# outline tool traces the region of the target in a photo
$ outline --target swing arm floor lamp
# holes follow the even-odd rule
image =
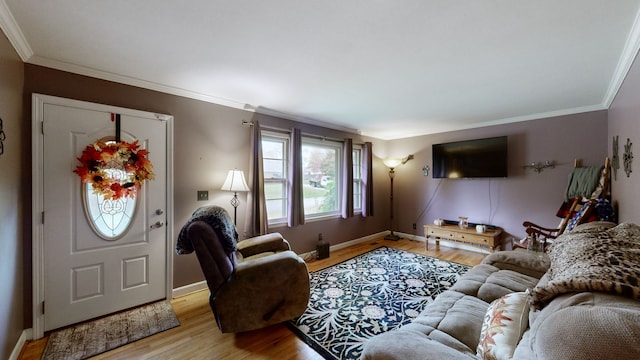
[[[394,219],[394,200],[393,191],[394,187],[393,185],[395,174],[394,169],[398,166],[405,163],[415,157],[412,154],[403,159],[393,158],[388,158],[383,160],[383,163],[389,168],[390,186],[390,233],[383,239],[388,240],[396,241],[402,238],[397,235],[395,235],[393,230],[395,226]]]

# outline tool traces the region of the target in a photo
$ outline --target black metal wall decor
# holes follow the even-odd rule
[[[633,155],[631,147],[632,147],[632,142],[631,144],[629,137],[626,144],[624,145],[625,149],[623,156],[624,170],[628,178],[629,177],[632,171],[632,165]]]
[[[4,141],[6,140],[6,136],[4,131],[3,130],[3,122],[1,117],[0,119],[0,156],[4,154]]]

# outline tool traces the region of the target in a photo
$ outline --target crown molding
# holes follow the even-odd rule
[[[479,123],[470,128],[474,128],[487,126],[500,125],[525,121],[545,119],[547,118],[564,116],[603,110],[607,110],[608,109],[601,104],[594,104],[596,105],[591,105],[573,108],[552,111],[533,114],[513,117]]]
[[[360,131],[356,129],[311,119],[259,106],[255,106],[223,98],[200,93],[166,85],[95,69],[74,64],[51,59],[35,55],[30,58],[28,62],[32,64],[100,79],[124,84],[197,100],[238,109],[300,122],[341,131],[360,134]]]
[[[215,104],[290,120],[317,126],[379,138],[385,140],[431,134],[439,132],[459,130],[487,126],[580,113],[588,111],[605,110],[611,106],[620,89],[640,50],[640,11],[637,12],[615,69],[601,103],[589,106],[495,120],[477,124],[446,129],[441,128],[433,132],[425,132],[417,135],[413,130],[411,135],[401,134],[389,137],[384,134],[373,132],[364,132],[358,129],[347,127],[284,112],[260,106],[255,106],[224,98],[144,80],[52,59],[36,56],[15,19],[5,0],[0,0],[0,28],[6,36],[23,62],[47,67],[59,70],[138,87]]]
[[[6,0],[0,0],[0,28],[5,34],[23,62],[27,62],[33,55],[33,52],[23,33],[12,14],[5,1]]]
[[[603,107],[608,109],[612,104],[626,77],[640,49],[640,9],[636,15],[635,19],[625,43],[623,50],[613,75],[608,89],[603,100]]]
[[[360,134],[360,130],[330,123],[307,118],[283,112],[260,106],[255,106],[223,98],[200,93],[166,85],[95,69],[74,64],[51,59],[35,55],[30,57],[28,63],[81,75],[143,88],[160,92],[202,101],[215,104],[243,110],[300,122],[341,131]]]
[[[86,76],[128,85],[193,99],[243,110],[248,111],[252,111],[246,104],[231,100],[175,87],[131,77],[95,69],[78,65],[42,57],[35,55],[28,62],[33,64]]]
[[[411,130],[411,133],[401,134],[397,134],[394,136],[387,136],[382,132],[365,132],[363,135],[383,140],[395,140],[421,136],[432,135],[440,133],[473,129],[484,127],[508,124],[527,121],[540,120],[548,118],[572,115],[589,112],[605,110],[608,109],[601,104],[587,106],[546,112],[500,119],[494,120],[489,120],[484,122],[457,126],[456,125],[440,127],[435,131],[415,129]]]

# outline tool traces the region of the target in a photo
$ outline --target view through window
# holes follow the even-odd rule
[[[267,132],[263,132],[262,137],[263,166],[264,172],[264,186],[267,215],[269,223],[275,223],[286,222],[287,216],[287,198],[288,168],[289,158],[288,154],[289,150],[289,140],[286,134]]]
[[[353,197],[354,211],[358,212],[361,211],[362,205],[362,170],[361,172],[362,164],[362,159],[361,161],[362,151],[361,146],[354,146],[352,153],[353,169]]]
[[[311,219],[329,216],[337,216],[341,212],[342,176],[341,172],[343,144],[339,141],[334,141],[307,136],[303,136],[301,150],[302,174],[302,185],[305,219]],[[262,134],[262,146],[266,205],[269,225],[287,223],[288,211],[288,188],[291,177],[289,173],[289,163],[291,158],[289,133],[264,130]],[[353,194],[354,212],[360,212],[362,205],[362,146],[354,144],[351,156],[353,160]]]
[[[339,212],[340,208],[339,203],[340,185],[340,162],[341,144],[337,142],[310,138],[303,138],[302,146],[303,193],[305,218],[311,218],[326,215],[331,215]]]

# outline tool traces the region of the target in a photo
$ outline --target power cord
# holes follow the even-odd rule
[[[429,200],[422,211],[418,216],[414,222],[415,223],[417,223],[428,210],[437,196],[436,196],[442,183],[442,180],[439,180],[437,184],[436,188],[434,191],[431,195]]]

